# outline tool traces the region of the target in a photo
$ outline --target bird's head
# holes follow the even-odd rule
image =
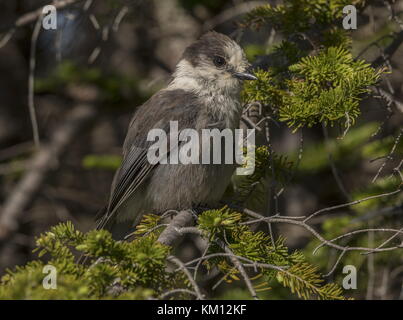
[[[176,67],[171,84],[184,89],[200,91],[209,88],[212,90],[219,90],[233,92],[239,92],[243,80],[254,80],[258,79],[254,75],[250,73],[251,66],[247,60],[243,50],[237,43],[225,35],[215,32],[208,32],[195,42],[186,48],[181,59]]]

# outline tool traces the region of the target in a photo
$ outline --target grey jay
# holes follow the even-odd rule
[[[235,166],[230,164],[153,164],[148,161],[147,150],[153,142],[147,141],[147,134],[152,129],[159,128],[169,133],[170,121],[177,121],[180,130],[191,128],[199,132],[203,129],[239,129],[242,107],[240,100],[240,92],[243,80],[257,80],[250,72],[250,66],[241,47],[234,41],[225,35],[215,32],[208,32],[195,42],[186,48],[166,88],[159,91],[141,106],[137,108],[129,126],[123,147],[123,161],[113,180],[109,202],[102,214],[98,224],[99,229],[103,228],[111,231],[115,239],[122,239],[141,219],[145,213],[162,213],[168,210],[182,210],[200,206],[210,207],[216,205],[230,182]]]

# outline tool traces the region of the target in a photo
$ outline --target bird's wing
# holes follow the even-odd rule
[[[115,176],[108,205],[102,213],[102,217],[98,223],[97,228],[101,229],[106,227],[115,220],[118,209],[140,186],[158,164],[150,164],[147,157],[148,148],[155,142],[147,141],[148,132],[152,129],[157,128],[164,130],[169,138],[170,126],[170,121],[178,121],[179,131],[185,128],[195,128],[195,123],[200,106],[197,101],[197,97],[192,93],[181,90],[173,90],[169,91],[160,91],[152,97],[144,104],[138,108],[130,124],[124,145],[123,157],[123,161]]]

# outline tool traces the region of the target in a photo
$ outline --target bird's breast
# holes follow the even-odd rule
[[[242,108],[238,96],[234,95],[224,94],[218,94],[214,95],[210,95],[205,98],[205,103],[207,112],[207,116],[209,119],[208,127],[211,128],[223,129],[228,128],[232,129],[239,128],[239,124]]]

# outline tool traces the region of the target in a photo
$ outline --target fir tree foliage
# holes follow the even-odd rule
[[[155,236],[140,237],[130,242],[122,242],[113,240],[111,234],[106,230],[92,231],[84,234],[74,228],[72,224],[68,222],[56,226],[37,239],[37,249],[39,256],[46,255],[50,256],[46,264],[54,266],[57,271],[57,290],[45,289],[41,283],[46,275],[42,273],[45,263],[41,261],[33,261],[22,267],[17,267],[14,271],[8,270],[7,274],[2,278],[0,288],[0,298],[5,299],[107,299],[111,298],[134,299],[143,299],[153,296],[157,297],[161,293],[176,284],[178,288],[187,286],[182,274],[175,272],[165,273],[166,260],[170,250],[168,247],[156,242]],[[78,263],[74,254],[84,254],[87,258],[88,265]],[[116,287],[122,289],[116,294]]]
[[[281,44],[273,47],[272,55],[282,57],[281,63],[270,66],[266,69],[257,71],[258,80],[246,84],[243,96],[246,103],[258,101],[270,108],[269,112],[273,113],[277,118],[295,130],[302,127],[311,127],[316,124],[321,123],[333,125],[336,121],[346,128],[352,126],[360,113],[359,103],[372,85],[376,84],[385,69],[376,70],[363,60],[354,58],[350,51],[351,36],[334,22],[342,16],[344,6],[352,1],[326,1],[286,0],[283,5],[274,6],[268,5],[257,8],[250,13],[245,20],[245,26],[258,27],[264,24],[269,24],[285,36]],[[362,5],[362,1],[356,1],[356,5]]]
[[[335,283],[323,284],[324,280],[316,267],[307,262],[303,254],[298,251],[290,252],[284,243],[284,238],[280,237],[273,243],[269,236],[262,231],[254,232],[240,222],[246,220],[244,216],[225,207],[221,209],[205,211],[199,218],[199,226],[211,240],[210,253],[223,252],[220,243],[226,243],[233,253],[237,256],[245,258],[256,264],[254,279],[259,280],[254,284],[257,292],[267,290],[272,281],[276,281],[289,289],[300,298],[307,299],[317,298],[322,299],[344,299],[341,288]],[[218,266],[225,275],[225,279],[229,282],[240,280],[240,273],[231,263],[229,257],[220,257],[206,261],[207,267]],[[280,269],[267,267],[263,267],[272,265],[282,268]]]
[[[19,267],[3,276],[0,286],[0,299],[109,299],[114,298],[133,299],[157,298],[165,292],[176,289],[191,289],[190,284],[181,270],[167,270],[167,258],[171,251],[170,247],[160,244],[157,240],[158,236],[163,228],[156,228],[161,217],[148,214],[137,227],[135,240],[128,242],[114,241],[109,232],[104,230],[91,231],[85,234],[75,229],[71,222],[59,224],[37,239],[37,249],[39,256],[48,255],[49,259],[46,264],[54,266],[57,270],[57,290],[45,289],[42,284],[45,275],[43,273],[44,259],[33,261],[23,267]],[[306,299],[314,298],[325,299],[343,299],[341,288],[335,284],[323,284],[323,280],[316,267],[307,262],[300,251],[290,252],[284,244],[284,239],[280,237],[274,244],[264,232],[254,232],[240,222],[247,220],[244,214],[225,208],[206,211],[199,216],[198,227],[211,244],[208,254],[215,253],[224,253],[214,258],[205,260],[203,264],[209,269],[216,265],[222,271],[227,282],[240,280],[239,270],[233,265],[220,244],[225,243],[235,255],[257,264],[269,264],[280,268],[266,268],[257,266],[253,277],[257,292],[267,290],[271,281],[276,281],[289,289],[299,297]],[[88,266],[78,263],[74,253],[83,253],[87,258]]]

